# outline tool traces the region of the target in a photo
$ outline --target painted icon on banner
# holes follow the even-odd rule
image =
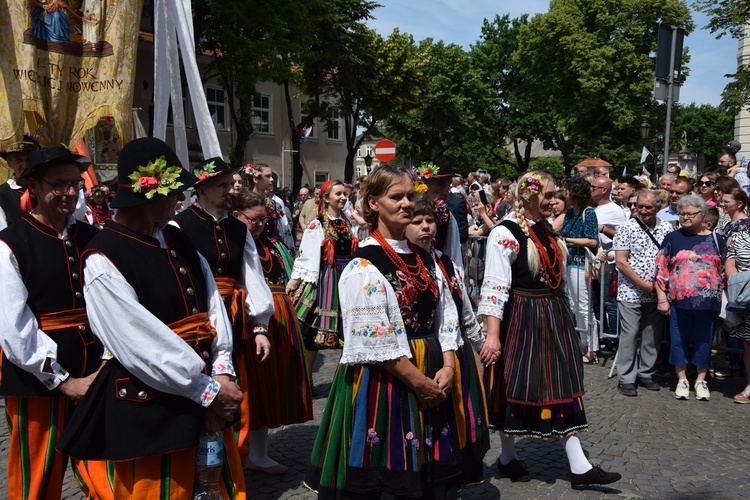
[[[60,53],[88,57],[101,57],[113,55],[113,46],[105,40],[106,33],[115,16],[119,0],[37,0],[30,2],[31,27],[24,31],[24,43],[33,45],[39,49]]]

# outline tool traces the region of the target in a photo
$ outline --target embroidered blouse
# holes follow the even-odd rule
[[[298,255],[295,261],[291,277],[293,279],[299,279],[305,282],[317,282],[321,268],[323,253],[323,245],[326,237],[323,225],[319,219],[315,219],[308,224],[303,235],[300,245]],[[337,227],[346,227],[344,220],[340,217],[336,218],[327,213],[322,216],[328,217],[332,229],[337,232],[339,238],[343,237],[351,241],[352,236],[351,232],[347,229],[348,235],[343,235]],[[340,244],[336,244],[336,255],[347,255],[351,252],[350,244],[348,245],[349,253],[339,253]]]
[[[450,292],[441,272],[434,275],[437,297],[433,316],[427,322],[415,314],[412,307],[416,301],[410,294],[417,295],[413,286],[396,292],[390,280],[400,279],[397,268],[380,269],[367,259],[355,257],[345,268],[339,281],[339,295],[343,321],[344,345],[340,364],[376,363],[403,357],[412,358],[406,330],[414,331],[426,324],[431,324],[438,337],[443,351],[456,350],[461,344],[458,312],[450,296]],[[387,240],[398,254],[412,254],[406,241]],[[373,245],[380,246],[372,237],[359,244],[362,248]]]

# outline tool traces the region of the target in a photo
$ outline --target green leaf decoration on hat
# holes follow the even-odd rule
[[[199,181],[203,181],[218,174],[219,173],[215,171],[216,167],[215,162],[212,161],[200,167],[193,169],[193,175],[199,179]]]
[[[169,166],[164,155],[152,161],[145,166],[139,166],[137,170],[127,177],[133,182],[131,188],[134,193],[143,194],[146,198],[150,200],[157,194],[168,196],[176,191],[185,184],[178,180],[182,170],[181,166]]]

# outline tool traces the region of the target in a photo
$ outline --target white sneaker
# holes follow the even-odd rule
[[[675,391],[675,398],[681,400],[685,400],[689,399],[689,385],[688,380],[684,379],[678,381]]]
[[[706,381],[697,381],[694,386],[695,392],[695,396],[696,400],[709,401],[710,397],[710,392],[707,385]]]

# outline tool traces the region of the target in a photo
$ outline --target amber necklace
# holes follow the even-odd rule
[[[562,261],[562,252],[553,235],[550,235],[550,240],[553,251],[554,261],[550,261],[548,250],[542,244],[531,226],[529,228],[529,236],[536,247],[539,255],[541,267],[545,269],[548,279],[548,285],[554,292],[558,289],[562,281],[563,270]],[[546,230],[544,226],[541,227]]]
[[[372,229],[370,234],[380,245],[391,262],[410,279],[412,283],[420,292],[424,292],[428,289],[430,282],[430,278],[429,273],[416,249],[412,243],[407,241],[408,246],[416,258],[416,265],[408,265],[386,240],[378,229]]]

